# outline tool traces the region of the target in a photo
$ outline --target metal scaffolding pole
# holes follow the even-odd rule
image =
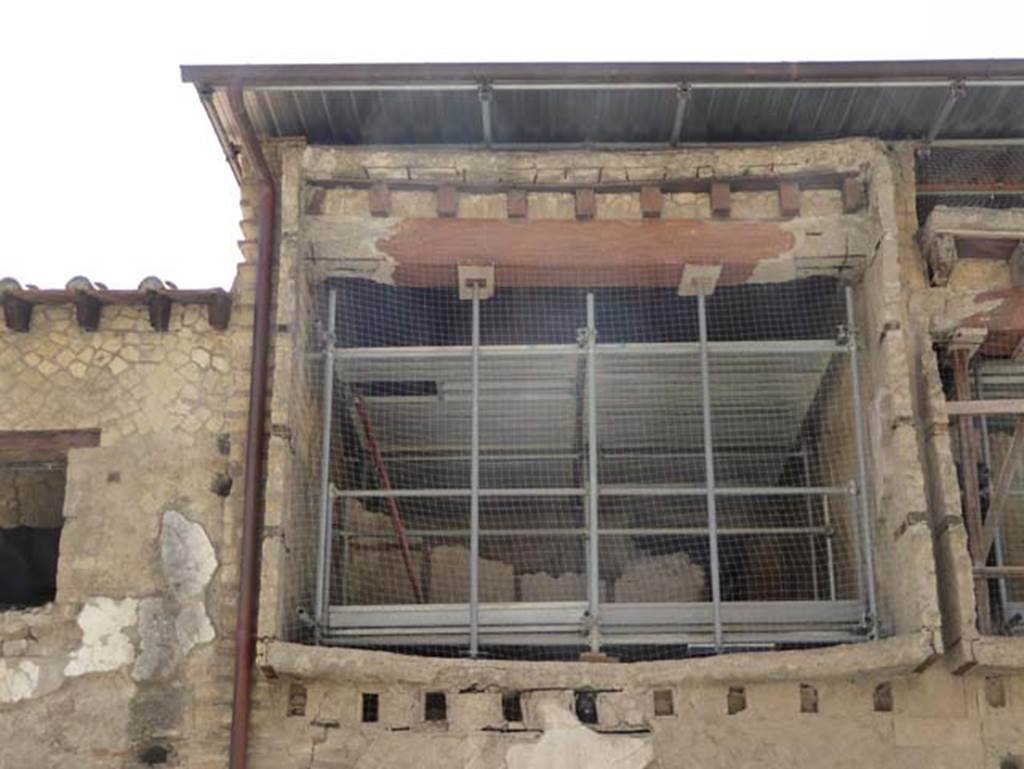
[[[826,531],[825,536],[830,600],[836,600],[837,595],[835,565],[834,558],[834,548],[832,539],[833,535],[831,524],[831,516],[829,499],[827,495],[822,495],[821,499],[823,516],[823,525]]]
[[[990,503],[992,498],[991,494],[993,481],[991,447],[987,415],[980,415],[982,456],[988,472],[990,495]],[[1001,526],[995,529],[994,546],[995,562],[997,566],[1006,566],[1006,554],[1002,528]],[[998,588],[1000,600],[1000,608],[1005,619],[1009,598],[1007,580],[1001,576],[998,580]],[[984,383],[980,368],[975,366],[974,372],[976,399],[984,400]],[[990,509],[987,513],[991,515],[993,511]]]
[[[316,561],[317,565],[317,576],[315,589],[314,628],[315,642],[319,645],[321,633],[327,618],[329,598],[329,569],[331,549],[331,515],[333,508],[333,498],[330,481],[330,456],[335,346],[337,291],[332,288],[328,295],[327,320],[323,342],[325,351],[322,393],[322,408],[318,536]]]
[[[703,434],[707,498],[707,509],[713,613],[713,632],[715,651],[721,652],[723,644],[720,574],[714,463],[712,433],[712,416],[710,394],[710,382],[706,306],[706,298],[703,290],[697,292],[700,350],[701,384],[703,419]]]
[[[600,650],[599,604],[599,528],[598,524],[599,508],[597,424],[596,364],[597,336],[593,293],[588,293],[586,303],[587,318],[586,341],[587,367],[587,435],[588,457],[587,489],[588,521],[588,563],[587,588],[589,623],[589,641],[591,651],[596,652]]]
[[[857,457],[857,487],[856,492],[863,542],[862,552],[864,575],[867,590],[868,618],[872,638],[877,638],[879,633],[879,619],[876,592],[873,541],[868,493],[866,453],[865,424],[859,374],[858,344],[857,340],[853,291],[852,286],[846,285],[845,290],[846,318],[849,337],[850,372],[854,414],[854,428]]]
[[[470,657],[477,657],[479,652],[479,554],[480,520],[480,431],[479,427],[480,389],[480,286],[475,282],[472,287],[472,366],[471,444],[470,535],[469,574],[470,624]]]
[[[808,538],[813,594],[815,600],[819,599],[819,580],[817,560],[817,543],[813,532]],[[803,444],[801,451],[803,470],[803,478],[805,486],[810,484],[810,461],[807,446]],[[809,527],[813,527],[815,515],[814,502],[812,496],[806,496],[806,504]]]

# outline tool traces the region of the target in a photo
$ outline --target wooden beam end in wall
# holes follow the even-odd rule
[[[724,182],[712,182],[710,186],[710,202],[712,215],[716,217],[726,218],[730,216],[731,208],[731,190],[730,185]]]
[[[640,190],[639,197],[641,210],[643,218],[660,218],[662,211],[664,202],[664,198],[661,189],[656,186],[643,186]]]
[[[369,199],[369,207],[371,216],[378,217],[388,217],[390,214],[390,190],[387,184],[380,182],[375,182],[370,186],[368,195]]]
[[[507,216],[514,219],[527,218],[528,212],[528,199],[526,191],[521,189],[508,190],[506,200]]]
[[[778,190],[780,215],[783,217],[790,217],[799,216],[801,208],[801,191],[799,185],[796,181],[784,181],[779,184]]]
[[[841,192],[843,205],[843,209],[845,213],[854,213],[864,208],[866,201],[866,188],[863,181],[854,177],[849,177],[843,180]]]
[[[596,194],[594,189],[590,188],[582,188],[575,191],[575,213],[577,220],[583,221],[595,219],[596,213]]]

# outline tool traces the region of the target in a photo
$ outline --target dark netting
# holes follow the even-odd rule
[[[976,576],[984,585],[979,594],[988,604],[987,616],[982,612],[988,626],[985,630],[1002,635],[1024,635],[1024,579],[1019,574],[1001,573],[999,569],[1024,567],[1024,461],[1021,450],[1024,428],[1018,429],[1018,417],[1014,415],[992,415],[973,418],[978,466],[977,479],[982,523],[994,525],[991,544],[984,557],[984,563],[991,573]],[[1024,399],[1024,365],[1011,360],[977,357],[972,363],[972,397],[979,399]],[[958,440],[957,455],[962,455],[958,431],[953,432]],[[964,475],[961,461],[958,471],[963,485]]]
[[[973,207],[1004,209],[1024,206],[1024,145],[1007,145],[984,147],[935,147],[919,150],[916,159],[917,205],[919,224],[923,225],[931,211],[938,206]]]
[[[812,278],[774,285],[720,286],[706,300],[680,295],[678,267],[670,279],[660,270],[619,270],[615,276],[580,276],[591,288],[547,287],[543,269],[499,276],[493,295],[479,301],[478,385],[473,376],[474,301],[451,288],[400,287],[351,278],[318,286],[306,413],[319,415],[307,461],[293,491],[293,503],[307,511],[308,537],[292,541],[294,594],[308,596],[293,637],[318,643],[441,655],[576,660],[583,651],[600,651],[623,660],[671,658],[736,650],[799,647],[864,639],[872,622],[858,450],[846,289],[836,279]]]

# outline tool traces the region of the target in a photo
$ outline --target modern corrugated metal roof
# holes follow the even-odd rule
[[[305,136],[310,142],[365,145],[590,145],[654,146],[672,143],[766,142],[832,139],[849,136],[870,136],[891,139],[919,139],[933,134],[945,139],[1024,139],[1024,60],[986,61],[784,63],[766,64],[523,64],[198,66],[182,68],[183,79],[196,85],[230,135],[233,131],[225,91],[234,86],[244,89],[245,103],[258,133],[264,137]]]

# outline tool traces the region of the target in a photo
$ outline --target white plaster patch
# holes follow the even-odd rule
[[[179,601],[201,597],[217,566],[215,551],[203,528],[175,511],[168,511],[164,513],[160,542],[160,551],[164,574],[173,593]]]
[[[622,735],[600,734],[582,725],[571,711],[562,702],[544,701],[537,704],[537,713],[544,729],[542,737],[534,743],[510,745],[506,757],[506,769],[645,769],[654,759],[653,738],[649,735],[643,737]]]
[[[132,662],[135,657],[135,649],[129,637],[122,631],[136,624],[138,601],[131,598],[117,600],[105,597],[90,598],[80,611],[77,621],[82,630],[83,635],[81,647],[73,653],[65,669],[65,675],[76,676],[90,673],[115,670]]]
[[[795,280],[797,276],[796,261],[791,255],[787,254],[775,258],[762,260],[756,263],[748,283],[775,283]]]
[[[6,660],[0,659],[0,703],[14,703],[33,696],[38,686],[40,669],[38,665],[29,660]]]
[[[163,517],[160,539],[161,564],[163,573],[171,592],[171,596],[146,598],[139,606],[139,630],[141,649],[132,671],[133,678],[140,681],[169,675],[194,646],[214,640],[215,631],[205,608],[205,591],[218,565],[214,548],[202,527],[175,511],[167,511]]]

